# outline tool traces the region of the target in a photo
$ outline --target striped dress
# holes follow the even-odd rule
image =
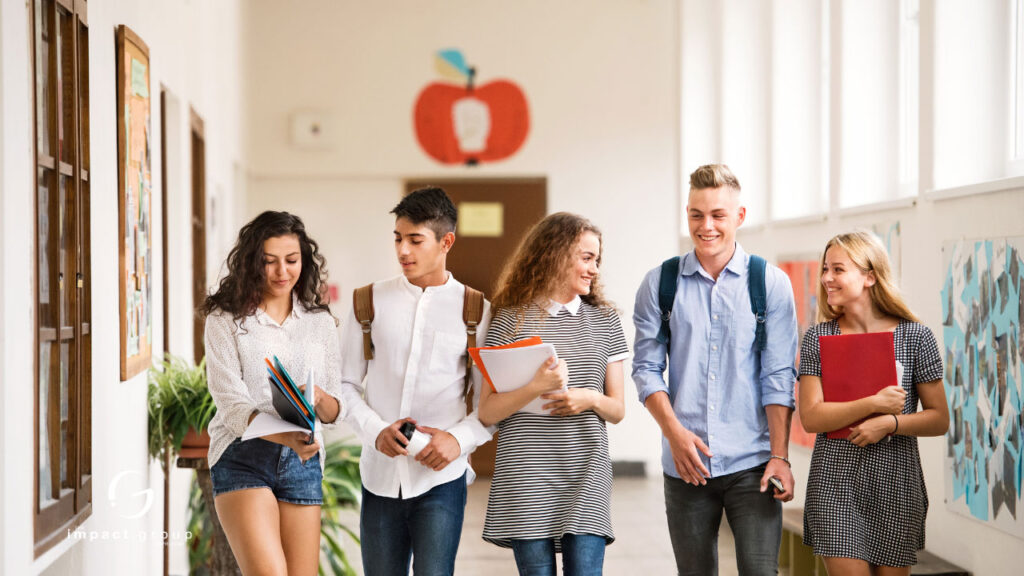
[[[517,412],[500,422],[494,475],[491,486],[483,534],[484,540],[508,548],[514,539],[554,539],[556,553],[560,551],[560,538],[566,534],[588,534],[602,536],[610,544],[614,539],[610,518],[610,501],[612,478],[605,421],[592,410],[566,417]],[[493,320],[485,343],[490,346],[507,344],[533,336],[540,336],[545,343],[553,344],[559,357],[567,363],[570,387],[593,389],[603,394],[607,365],[628,357],[628,347],[620,321],[613,310],[595,307],[583,302],[575,316],[564,308],[554,317],[534,305],[518,327],[515,310],[500,310]]]

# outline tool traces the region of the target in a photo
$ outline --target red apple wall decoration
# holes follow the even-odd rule
[[[477,69],[467,66],[461,52],[454,50],[444,50],[437,53],[435,61],[441,75],[461,83],[434,82],[426,86],[417,97],[414,112],[414,124],[419,144],[428,155],[441,163],[475,165],[481,162],[492,162],[509,157],[521,147],[529,131],[529,115],[527,102],[523,91],[515,84],[507,80],[494,80],[478,86],[474,84]]]

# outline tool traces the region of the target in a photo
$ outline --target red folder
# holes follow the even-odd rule
[[[819,336],[823,400],[827,402],[849,402],[873,395],[883,388],[897,384],[893,332],[870,333],[829,336]],[[859,424],[862,420],[847,427],[827,433],[827,438],[848,438],[852,427]]]
[[[516,348],[536,345],[542,343],[541,337],[535,336],[504,345],[488,347],[479,347],[469,348],[468,352],[472,358],[475,365],[481,372],[482,377],[490,386],[493,392],[497,392],[480,356],[480,350],[484,349],[493,350]]]

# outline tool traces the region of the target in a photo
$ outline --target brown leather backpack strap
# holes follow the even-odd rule
[[[374,317],[373,294],[373,283],[353,290],[353,308],[356,319],[360,323],[363,335],[363,339],[364,359],[369,360],[374,358],[374,348],[371,336],[371,327]]]
[[[484,305],[484,293],[465,285],[464,297],[463,320],[466,326],[467,340],[465,386],[464,393],[468,413],[472,412],[473,395],[472,374],[473,360],[467,349],[477,346],[476,338],[477,330],[482,320]]]

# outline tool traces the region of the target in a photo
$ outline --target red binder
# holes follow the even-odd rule
[[[893,332],[870,333],[829,336],[819,336],[823,400],[827,402],[844,402],[856,400],[873,395],[883,388],[897,384],[896,364]],[[827,438],[848,438],[852,428],[864,420],[860,420],[847,427],[827,433]]]

